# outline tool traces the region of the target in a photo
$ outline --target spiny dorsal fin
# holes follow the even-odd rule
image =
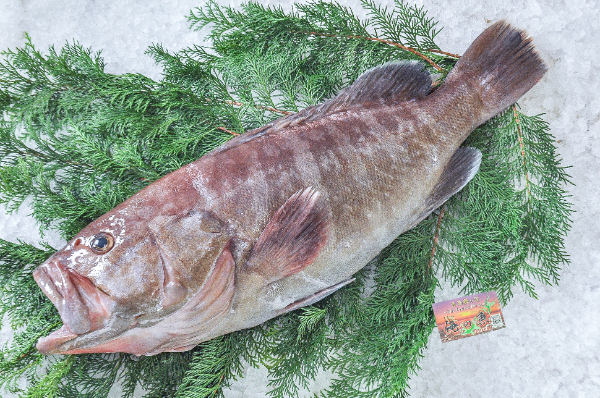
[[[281,128],[298,124],[307,121],[316,120],[326,115],[353,108],[366,108],[380,106],[391,106],[415,99],[424,98],[430,92],[432,83],[430,75],[421,64],[416,62],[390,62],[372,69],[364,73],[350,86],[341,91],[336,97],[319,105],[309,107],[298,113],[276,120],[273,124],[273,128]]]
[[[431,76],[420,63],[415,61],[390,62],[366,71],[350,86],[341,91],[336,97],[320,104],[308,107],[299,112],[276,120],[264,126],[244,134],[226,143],[213,153],[225,151],[249,141],[284,128],[297,125],[301,123],[317,120],[327,115],[353,108],[366,108],[386,105],[391,106],[415,99],[424,98],[431,90]]]
[[[345,89],[335,98],[323,104],[327,104],[327,113],[359,106],[394,105],[411,100],[424,98],[430,92],[432,83],[430,75],[419,62],[390,62],[374,68],[364,73],[350,86]]]
[[[478,149],[470,147],[459,147],[448,163],[437,184],[431,194],[425,202],[424,209],[419,218],[419,222],[432,212],[435,209],[439,207],[444,203],[452,196],[461,190],[475,175],[479,169],[482,155]]]
[[[248,271],[260,273],[269,283],[298,273],[313,262],[328,240],[330,218],[319,192],[309,187],[294,194],[278,209],[261,234],[245,267]]]

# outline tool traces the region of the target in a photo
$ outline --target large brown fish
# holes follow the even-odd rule
[[[481,155],[475,148],[459,147],[472,130],[515,102],[541,78],[546,69],[525,34],[500,21],[480,34],[439,88],[431,93],[431,77],[418,63],[389,63],[368,71],[335,98],[238,137],[196,161],[156,181],[83,229],[62,249],[34,271],[34,278],[59,311],[65,326],[38,341],[37,348],[44,353],[126,352],[141,355],[188,350],[204,340],[256,325],[275,316],[319,300],[345,284],[398,235],[411,228],[463,187],[478,171]]]

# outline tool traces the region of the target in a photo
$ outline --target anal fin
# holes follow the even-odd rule
[[[293,275],[301,271],[313,262],[328,241],[330,219],[328,211],[319,192],[310,187],[294,194],[277,210],[261,234],[245,266],[246,271],[255,272],[263,276],[268,283]]]
[[[437,184],[430,195],[426,200],[424,208],[415,225],[430,214],[435,209],[442,205],[452,196],[464,188],[469,181],[475,176],[478,171],[481,162],[482,154],[478,149],[471,147],[459,147],[449,161]]]
[[[336,291],[350,283],[356,279],[354,278],[350,278],[339,283],[321,290],[309,296],[302,299],[296,301],[290,304],[281,310],[278,315],[288,312],[293,311],[299,308],[311,305],[334,293]]]

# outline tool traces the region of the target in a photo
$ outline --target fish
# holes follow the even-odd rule
[[[461,145],[474,129],[513,104],[542,78],[547,68],[526,33],[501,20],[481,32],[440,85],[434,86],[431,75],[419,62],[390,62],[367,71],[334,98],[236,137],[206,155],[152,183],[85,227],[60,250],[33,271],[33,278],[58,311],[64,325],[38,341],[36,347],[42,354],[125,353],[141,355],[186,351],[212,338],[255,326],[277,316],[314,303],[353,281],[353,276],[404,231],[408,231],[463,188],[477,174],[482,156],[479,150]]]

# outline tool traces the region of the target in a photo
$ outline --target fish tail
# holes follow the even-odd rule
[[[476,89],[483,104],[481,122],[485,121],[499,113],[515,102],[538,82],[545,73],[547,68],[539,55],[535,50],[530,37],[523,31],[514,28],[504,21],[499,21],[482,32],[467,50],[447,77],[445,84],[452,86],[456,84],[466,84],[469,89]]]

